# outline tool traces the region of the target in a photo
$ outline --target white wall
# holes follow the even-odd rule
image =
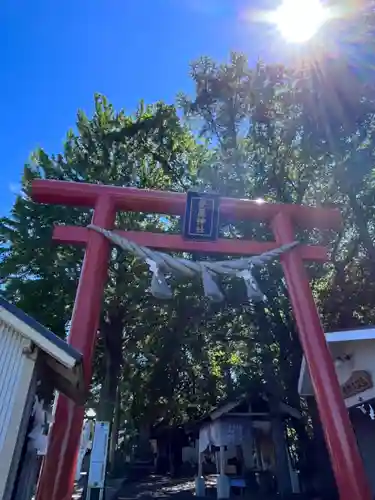
[[[18,437],[18,433],[21,423],[29,389],[35,365],[35,360],[30,357],[25,356],[24,351],[31,343],[25,340],[21,335],[12,328],[7,326],[4,322],[0,321],[0,499],[7,500],[11,493],[12,483],[15,477],[10,477],[13,455],[15,450]]]
[[[327,337],[328,343],[336,369],[336,372],[340,385],[345,384],[348,380],[353,372],[362,370],[366,371],[371,375],[374,386],[375,384],[375,339],[339,340],[334,340],[333,334]],[[312,385],[305,359],[302,360],[298,389],[301,396],[314,396]],[[348,408],[365,402],[375,397],[375,389],[374,387],[344,400]],[[337,358],[344,358],[349,355],[351,359],[347,361],[340,362]]]
[[[183,463],[189,462],[193,464],[198,464],[198,450],[199,448],[198,443],[198,439],[193,445],[187,446],[182,448],[182,459]],[[244,458],[245,466],[250,469],[253,465],[253,445],[252,440],[251,442],[243,443],[242,446]],[[224,454],[226,463],[230,459],[236,457],[237,451],[235,446],[228,446]]]
[[[341,386],[346,382],[354,371],[364,370],[370,373],[375,386],[375,340],[358,340],[356,341],[339,342],[331,343],[329,346],[334,360],[340,357],[343,358],[347,355],[351,356],[350,360],[342,362],[336,360],[336,372]],[[373,387],[361,393],[346,399],[345,402],[347,407],[352,407],[375,397],[375,387]]]

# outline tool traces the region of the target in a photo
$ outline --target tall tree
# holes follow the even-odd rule
[[[0,271],[4,293],[22,308],[64,338],[67,332],[84,251],[75,248],[51,246],[51,235],[54,224],[88,225],[91,215],[90,211],[73,208],[38,205],[29,198],[30,183],[34,178],[56,179],[68,181],[102,183],[133,187],[180,190],[192,183],[201,153],[191,135],[180,123],[174,107],[161,103],[151,106],[140,105],[134,116],[126,115],[124,111],[116,112],[103,96],[96,95],[94,116],[90,119],[82,112],[78,113],[77,132],[69,131],[61,154],[49,155],[41,149],[34,153],[29,164],[25,166],[22,193],[17,199],[10,216],[2,219],[0,225],[2,248]],[[101,339],[96,358],[96,377],[94,381],[94,395],[97,384],[101,385],[102,406],[99,410],[102,418],[111,419],[118,381],[123,363],[123,351],[132,343],[136,345],[143,332],[139,325],[156,318],[162,323],[165,310],[151,299],[145,298],[144,290],[148,287],[148,275],[146,267],[133,262],[133,257],[114,250],[112,256],[100,330]],[[166,230],[166,223],[159,215],[120,213],[115,224],[128,229],[152,229],[158,231]]]

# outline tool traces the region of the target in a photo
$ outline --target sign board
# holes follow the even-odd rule
[[[90,466],[88,480],[88,494],[91,488],[95,488],[104,489],[106,468],[109,433],[110,426],[109,422],[96,422],[95,426],[93,443],[91,453]]]
[[[188,239],[214,241],[218,238],[219,226],[219,210],[220,200],[219,195],[207,193],[187,192],[187,196],[183,229],[183,238]]]
[[[363,370],[354,371],[348,380],[341,386],[344,399],[349,398],[362,392],[373,387],[373,383],[372,379],[371,374]]]
[[[88,449],[91,449],[92,442],[91,442],[93,434],[94,428],[94,422],[91,420],[84,421],[82,432],[79,451],[76,470],[76,481],[78,481],[80,477],[81,473],[82,466],[84,458]]]

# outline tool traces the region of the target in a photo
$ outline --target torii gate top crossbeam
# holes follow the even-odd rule
[[[136,212],[155,213],[171,215],[184,215],[186,200],[186,194],[163,191],[101,185],[48,180],[34,180],[32,187],[32,199],[39,203],[70,206],[76,206],[94,208],[100,197],[108,196],[117,210]],[[289,204],[268,203],[230,198],[222,198],[220,204],[220,215],[235,220],[246,220],[253,219],[261,221],[271,221],[277,214],[282,213],[288,216],[292,222],[301,227],[323,229],[338,229],[341,224],[341,215],[337,209],[304,206]]]

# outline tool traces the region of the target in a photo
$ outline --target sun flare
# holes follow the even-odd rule
[[[302,43],[307,41],[312,38],[329,18],[329,10],[322,4],[320,0],[284,0],[280,6],[272,13],[272,23],[274,23],[281,34],[286,40],[292,43]]]

